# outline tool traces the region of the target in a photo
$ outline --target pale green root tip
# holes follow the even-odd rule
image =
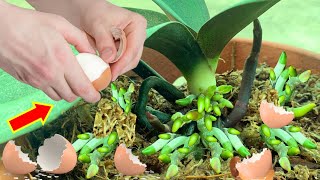
[[[303,144],[303,146],[309,149],[317,149],[317,145],[310,140],[308,139],[306,139]]]
[[[171,164],[168,169],[166,175],[166,179],[170,179],[178,174],[179,170],[178,166],[173,164]]]
[[[237,152],[238,152],[238,154],[242,157],[247,157],[251,155],[249,151],[246,147],[243,146],[239,148]]]
[[[87,171],[86,178],[89,179],[96,175],[98,173],[99,169],[100,168],[96,165],[94,164],[91,164],[88,169]]]
[[[148,146],[148,147],[142,150],[142,154],[147,155],[151,155],[155,153],[156,153],[156,149],[152,146]]]
[[[221,172],[221,164],[220,159],[216,157],[212,157],[210,160],[210,165],[212,169],[213,169],[215,173],[220,174]]]
[[[297,117],[302,117],[309,112],[315,107],[316,107],[316,104],[314,103],[311,103],[307,104],[303,106],[291,109],[294,114],[294,115],[297,119]]]
[[[281,167],[287,171],[291,171],[291,165],[289,159],[286,157],[282,157],[279,159],[279,163]]]

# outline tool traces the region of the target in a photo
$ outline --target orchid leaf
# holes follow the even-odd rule
[[[204,56],[201,51],[201,50],[192,34],[188,30],[183,24],[176,22],[167,22],[169,23],[164,23],[154,27],[147,29],[147,38],[145,42],[145,46],[153,49],[159,52],[165,56],[173,62],[179,69],[184,74],[191,74],[192,68],[189,68],[196,65],[200,61],[205,60]]]
[[[208,59],[211,59],[216,62],[218,58],[226,44],[239,32],[243,29],[254,20],[256,19],[280,0],[244,0],[244,1],[222,12],[211,19],[203,25],[199,32],[197,39],[202,50]]]
[[[193,31],[198,32],[204,23],[205,24],[210,18],[209,13],[206,4],[204,0],[185,0],[187,1],[179,0],[153,0],[167,15],[171,20],[175,20],[180,22],[184,24],[193,30]]]
[[[147,28],[149,28],[166,22],[170,21],[166,15],[165,14],[150,10],[145,9],[131,8],[125,8],[131,11],[135,12],[143,16],[144,16],[147,21]]]
[[[194,37],[186,26],[178,22],[167,22],[147,29],[147,38],[145,42],[145,46],[155,50],[166,56],[169,60],[175,64],[185,77],[187,79],[190,90],[196,94],[205,89],[207,89],[207,86],[215,85],[215,79],[214,75],[208,65],[206,59]]]

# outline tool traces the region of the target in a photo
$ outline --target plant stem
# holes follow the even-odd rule
[[[164,80],[154,76],[151,76],[144,80],[140,87],[138,100],[134,108],[134,112],[137,116],[138,121],[137,122],[138,126],[140,126],[140,128],[145,129],[149,131],[153,129],[151,124],[149,122],[146,115],[146,107],[148,100],[148,94],[152,87],[153,88],[161,94],[164,98],[170,102],[170,103],[175,104],[175,101],[178,99],[184,98],[184,94],[174,86],[168,82]]]
[[[247,110],[247,107],[251,93],[251,89],[255,78],[257,64],[261,46],[262,38],[262,30],[259,22],[257,18],[254,22],[254,26],[253,33],[254,36],[253,41],[253,45],[250,56],[249,57],[246,61],[243,73],[242,78],[240,89],[238,96],[238,100],[237,100],[234,108],[232,111],[223,122],[225,127],[231,127],[238,123],[242,118],[245,114]]]

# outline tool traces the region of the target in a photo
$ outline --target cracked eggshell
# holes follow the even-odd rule
[[[110,63],[114,63],[116,62],[121,58],[125,51],[127,46],[127,41],[125,33],[122,29],[118,28],[113,28],[112,30],[111,28],[111,33],[113,37],[116,41],[119,41],[119,46],[117,48],[117,53],[115,59]]]
[[[111,69],[108,63],[104,62],[99,56],[93,54],[87,53],[79,53],[76,57],[78,62],[82,68],[84,72],[92,83],[96,90],[100,91],[104,89],[108,86],[111,81],[112,76],[111,73]]]
[[[252,158],[245,159],[241,162],[236,163],[236,169],[238,170],[239,176],[242,180],[251,180],[253,179],[258,180],[263,179],[268,180],[272,180],[274,175],[274,172],[272,168],[272,155],[270,150],[265,148],[262,152],[257,154],[253,154]]]
[[[131,149],[125,148],[127,147],[123,144],[120,144],[117,148],[114,157],[114,161],[116,169],[121,173],[125,175],[132,176],[138,175],[144,173],[146,169],[146,165],[141,163],[138,158],[138,157],[132,154]]]
[[[54,136],[45,140],[43,146],[40,147],[38,151],[39,154],[37,158],[37,161],[42,170],[49,173],[58,174],[63,174],[69,172],[75,168],[77,161],[77,155],[75,150],[70,142],[62,136],[58,134],[55,134]]]
[[[2,157],[2,161],[5,168],[7,172],[14,174],[18,174],[22,175],[23,174],[27,174],[34,171],[36,168],[37,164],[33,162],[29,159],[28,154],[23,153],[20,146],[16,146],[14,142],[15,141],[9,141],[6,145],[3,151]]]
[[[282,107],[275,106],[274,103],[269,103],[265,100],[262,100],[261,104],[260,105],[260,116],[262,120],[268,127],[273,128],[280,128],[289,124],[294,118],[294,114],[293,112],[289,112],[287,111]]]

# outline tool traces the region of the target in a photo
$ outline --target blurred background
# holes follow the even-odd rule
[[[282,0],[259,18],[263,29],[263,40],[276,42],[290,45],[318,53],[320,53],[320,0]],[[110,2],[123,7],[130,7],[154,10],[159,12],[163,11],[151,0],[109,0]],[[232,6],[236,3],[241,2],[241,0],[206,0],[210,15],[212,17],[228,7]],[[253,28],[249,26],[237,35],[237,37],[252,38],[252,34],[251,29]],[[30,8],[30,6],[23,0],[6,0],[9,2],[21,7]]]

